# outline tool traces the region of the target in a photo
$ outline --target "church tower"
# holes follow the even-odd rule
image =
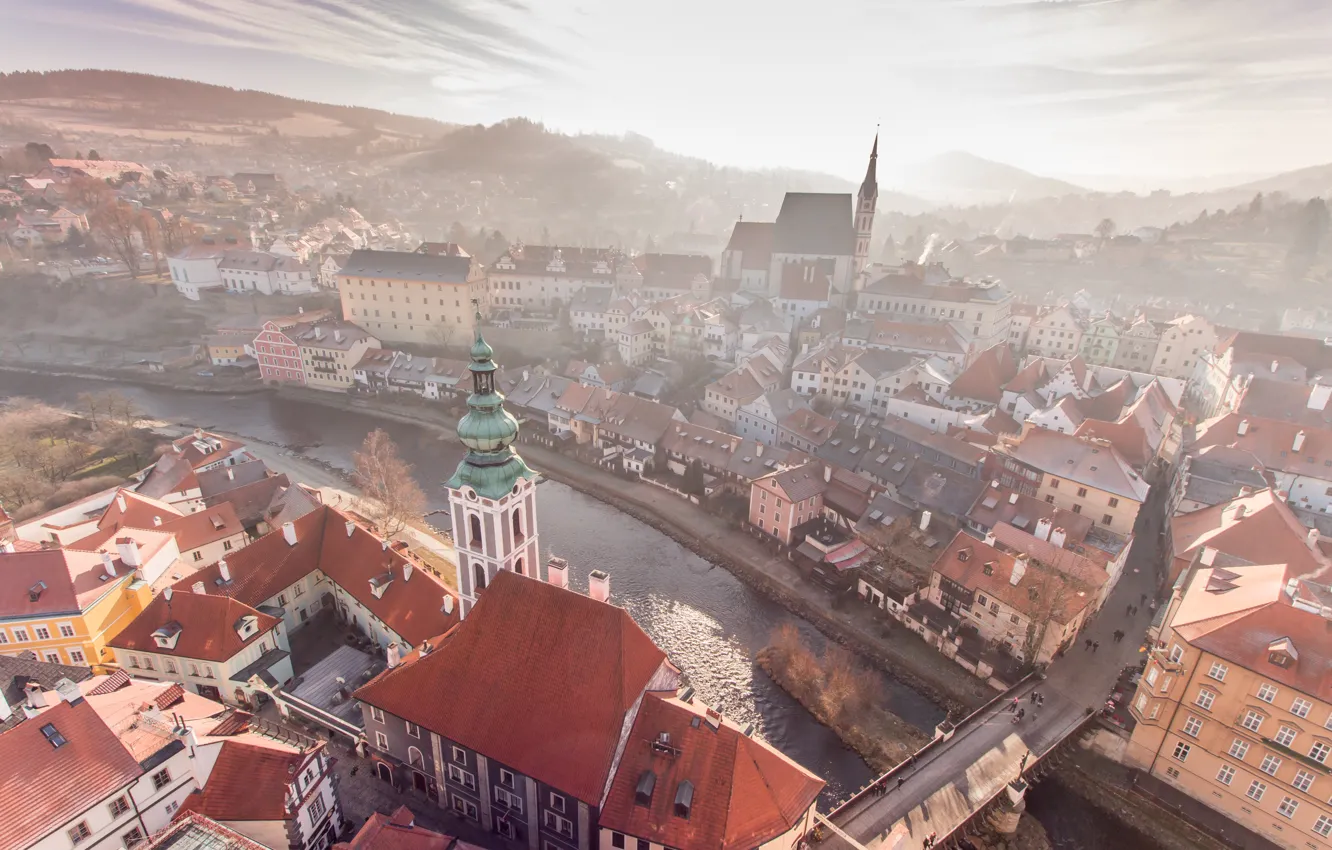
[[[495,388],[495,366],[492,349],[482,338],[478,314],[476,338],[470,352],[473,389],[467,401],[468,412],[459,423],[456,434],[469,451],[446,484],[458,561],[460,616],[465,617],[498,572],[504,569],[539,580],[539,558],[536,507],[536,475],[512,447],[518,435],[518,423],[503,407],[504,396]]]
[[[876,211],[878,193],[877,176],[877,160],[878,132],[875,137],[864,180],[858,192],[855,219],[856,243],[853,271],[853,288],[858,291],[864,287],[864,272],[867,266],[872,234],[873,219]]]

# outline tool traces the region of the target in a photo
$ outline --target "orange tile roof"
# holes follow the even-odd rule
[[[1029,616],[1056,617],[1056,622],[1067,623],[1094,601],[1093,588],[1044,566],[1037,560],[1028,561],[1024,572],[1015,585],[1011,580],[1017,559],[1012,555],[960,531],[931,567],[934,571],[970,590],[982,592]],[[1063,597],[1055,599],[1061,610],[1052,612],[1049,603],[1043,597],[1052,593]],[[1060,587],[1067,587],[1067,592],[1059,593]],[[1037,595],[1034,599],[1031,594],[1034,589]]]
[[[949,394],[957,397],[974,399],[998,404],[1002,396],[1002,389],[1017,375],[1018,365],[1011,349],[1006,343],[1000,343],[982,352],[950,385]]]
[[[289,785],[293,783],[301,768],[313,755],[313,750],[303,753],[264,747],[232,741],[224,741],[204,788],[191,794],[182,808],[190,810],[217,821],[284,821],[290,817],[285,805]]]
[[[249,605],[224,595],[209,582],[205,582],[208,594],[199,594],[175,588],[169,603],[164,594],[158,594],[140,614],[108,643],[114,648],[218,662],[226,661],[256,642],[268,639],[268,633],[282,621],[259,611]],[[160,648],[153,637],[154,632],[173,623],[181,627],[175,648]],[[258,630],[247,639],[241,639],[234,624],[244,616],[256,616]]]
[[[177,454],[189,462],[193,469],[197,470],[203,466],[218,462],[234,451],[244,448],[244,444],[221,435],[209,432],[198,431],[173,441],[173,447]]]
[[[116,578],[103,580],[107,570],[99,553],[72,549],[46,549],[37,551],[0,553],[0,575],[5,578],[0,584],[0,617],[24,618],[45,614],[73,614],[86,610],[99,599],[131,580],[132,571],[113,555]],[[46,583],[34,601],[29,590],[36,588],[39,582]]]
[[[137,494],[133,494],[141,502],[131,502],[127,491],[127,506],[131,509],[123,513],[115,510],[115,516],[104,514],[97,531],[71,544],[70,548],[94,550],[105,547],[121,534],[138,538],[141,547],[153,545],[140,532],[161,533],[175,538],[180,553],[185,553],[209,544],[243,533],[244,528],[230,503],[222,502],[204,510],[188,514],[155,512],[147,515],[145,511],[155,500],[145,500]],[[108,513],[118,505],[114,499]],[[160,526],[155,524],[156,519],[162,519]]]
[[[600,826],[680,850],[749,850],[790,830],[811,807],[824,784],[822,780],[768,746],[748,736],[720,716],[707,716],[705,708],[651,693],[642,703],[599,819]],[[674,800],[681,781],[694,786],[689,819],[674,816]],[[650,806],[636,804],[636,787],[646,770],[656,775]],[[655,745],[666,732],[673,755]]]
[[[453,614],[443,614],[443,598],[453,594],[430,574],[415,564],[410,579],[404,580],[405,566],[412,562],[395,549],[383,549],[381,539],[360,525],[354,525],[350,536],[345,528],[352,519],[332,507],[321,505],[293,522],[298,544],[289,546],[280,527],[236,552],[228,553],[227,562],[233,580],[228,593],[242,603],[257,607],[318,568],[411,645],[444,632],[458,620],[456,601]],[[221,573],[216,563],[175,584],[177,593],[188,593],[193,582],[202,580],[212,594]],[[391,571],[395,577],[378,598],[370,591],[369,580]]]
[[[334,850],[446,850],[456,841],[454,837],[435,832],[414,824],[415,815],[405,806],[401,806],[390,816],[377,811],[371,814],[355,837],[348,842],[334,845]]]
[[[665,655],[623,609],[529,578],[501,570],[448,641],[411,665],[389,670],[355,692],[356,698],[453,740],[585,802],[600,802],[628,712],[667,662]],[[428,698],[447,693],[448,699]]]
[[[1307,545],[1308,531],[1283,501],[1269,488],[1252,494],[1171,518],[1171,539],[1176,563],[1171,575],[1177,575],[1199,547],[1207,546],[1254,563],[1286,563],[1292,576],[1310,575],[1325,567],[1329,561]],[[1239,506],[1243,506],[1243,517],[1237,516]]]
[[[1332,428],[1318,428],[1270,418],[1230,413],[1208,421],[1199,426],[1195,448],[1217,445],[1230,446],[1252,453],[1269,469],[1316,478],[1332,479]],[[1301,434],[1305,435],[1300,450],[1294,450],[1295,438]],[[1247,423],[1244,435],[1239,434],[1241,423]]]
[[[0,834],[8,847],[28,847],[139,778],[143,772],[139,764],[88,703],[82,701],[76,705],[62,702],[32,721],[21,723],[0,735]],[[50,724],[67,742],[54,748],[41,731]]]

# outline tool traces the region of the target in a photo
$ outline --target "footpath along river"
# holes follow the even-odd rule
[[[604,503],[552,480],[539,488],[538,507],[543,562],[552,552],[570,560],[572,586],[585,593],[588,573],[595,568],[610,573],[613,600],[625,607],[684,672],[703,700],[743,726],[753,722],[759,735],[828,781],[821,809],[867,783],[872,773],[863,761],[753,665],[752,658],[781,624],[794,622],[811,645],[821,652],[825,640],[810,624],[756,593],[730,574],[653,528]],[[28,397],[77,410],[79,393],[116,389],[133,399],[144,417],[220,430],[279,445],[303,447],[302,455],[345,470],[351,468],[351,456],[371,429],[382,428],[394,439],[428,497],[430,510],[447,504],[439,484],[451,474],[462,454],[459,446],[419,426],[383,420],[355,410],[340,410],[265,393],[227,397],[81,379],[0,372],[0,398]],[[1073,795],[1063,794],[1039,810],[1059,848],[1098,848],[1079,813],[1089,808]],[[884,696],[893,712],[928,733],[945,713],[923,695],[886,676]]]

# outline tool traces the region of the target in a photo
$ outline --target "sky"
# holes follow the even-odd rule
[[[1051,176],[1113,178],[1264,174],[1327,162],[1332,123],[1332,0],[677,0],[214,0],[0,0],[0,33],[45,32],[58,20],[58,37],[4,38],[0,71],[107,68],[144,72],[469,123],[525,116],[567,132],[639,132],[668,149],[740,166],[808,168],[853,177],[862,173],[870,138],[882,126],[881,160],[888,175],[944,151],[961,150]]]

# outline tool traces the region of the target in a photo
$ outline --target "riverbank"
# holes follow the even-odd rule
[[[21,364],[9,362],[0,362],[0,372],[89,380],[110,383],[117,383],[184,392],[226,395],[253,395],[272,392],[271,388],[256,385],[253,378],[222,378],[190,380],[177,374],[151,373],[139,369],[99,368],[88,366],[69,367],[49,364]],[[207,368],[202,363],[200,368]]]

